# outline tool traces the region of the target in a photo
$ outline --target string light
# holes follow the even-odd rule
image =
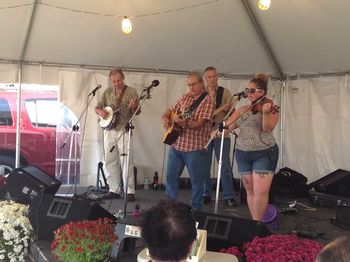
[[[263,10],[263,11],[267,10],[270,6],[271,2],[270,0],[259,0],[258,5],[259,9]]]
[[[129,18],[125,16],[123,20],[122,21],[122,30],[124,34],[130,34],[132,30],[132,24]]]

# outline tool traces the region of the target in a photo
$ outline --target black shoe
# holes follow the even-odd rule
[[[236,201],[234,200],[236,199],[231,198],[233,199],[226,199],[225,201],[225,205],[231,207],[237,207],[238,205]]]
[[[127,194],[127,200],[128,202],[132,202],[135,201],[135,194]]]
[[[120,194],[116,194],[116,193],[109,191],[111,192],[109,192],[102,197],[104,199],[116,199],[120,198]]]
[[[208,196],[203,196],[203,203],[205,204],[209,204],[211,202],[211,198]]]

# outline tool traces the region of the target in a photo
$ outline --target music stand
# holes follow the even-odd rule
[[[76,122],[73,126],[71,132],[69,133],[61,147],[61,150],[63,150],[69,138],[72,136],[72,137],[74,144],[75,155],[74,156],[74,192],[73,197],[77,198],[77,161],[78,163],[77,157],[78,149],[77,147],[78,143],[78,139],[79,123],[81,119],[86,112],[88,108],[95,96],[96,92],[101,86],[102,85],[98,85],[93,91],[89,93],[88,97],[92,96],[91,97]],[[67,191],[67,196],[71,189],[71,188]],[[71,147],[70,149],[70,154],[71,152]],[[71,174],[67,174],[68,176]]]

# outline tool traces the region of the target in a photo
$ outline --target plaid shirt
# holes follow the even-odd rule
[[[211,128],[211,117],[214,111],[214,106],[212,100],[209,96],[206,96],[199,105],[194,111],[191,116],[190,121],[194,121],[200,119],[210,120],[204,125],[198,128],[194,129],[183,128],[183,130],[178,138],[172,146],[177,150],[185,152],[195,151],[199,150],[203,150],[206,144],[210,138]],[[174,106],[169,109],[176,112],[182,112],[190,107],[194,101],[194,99],[189,92],[187,94],[181,97]]]

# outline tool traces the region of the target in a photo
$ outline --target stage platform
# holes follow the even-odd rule
[[[320,233],[314,240],[324,244],[339,236],[346,235],[350,236],[350,230],[345,230],[330,223],[333,216],[334,218],[335,209],[317,206],[310,204],[308,199],[291,199],[275,196],[273,205],[280,211],[286,211],[283,213],[279,212],[278,228],[272,229],[271,232],[278,234],[288,234],[292,231],[308,231]],[[158,201],[166,198],[165,191],[149,189],[138,189],[136,192],[136,197],[135,201],[127,204],[127,216],[131,216],[136,204],[140,206],[142,212],[148,209]],[[250,219],[249,212],[247,205],[243,203],[236,207],[232,208],[224,205],[224,201],[220,198],[218,208],[218,214],[234,217]],[[33,243],[32,251],[32,255],[36,257],[34,261],[55,261],[49,250],[49,243],[44,241],[38,241]],[[144,244],[141,239],[137,239],[133,248],[119,252],[118,261],[125,262],[137,261],[137,254],[144,248]],[[112,214],[118,213],[119,210],[123,210],[123,198],[111,200],[101,200],[97,202]],[[181,189],[179,192],[179,200],[190,204],[191,189]],[[69,190],[69,195],[75,190],[63,185],[57,193],[61,195],[66,195]],[[206,212],[214,213],[214,207],[215,203],[213,199],[210,205],[205,205],[203,211]],[[290,212],[284,208],[295,203],[295,207],[296,211]],[[80,195],[87,191],[87,188],[78,187],[76,192]],[[239,202],[239,194],[237,194],[236,202]]]

